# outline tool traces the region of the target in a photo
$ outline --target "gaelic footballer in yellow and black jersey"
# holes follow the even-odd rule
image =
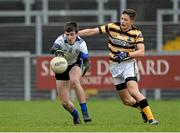
[[[109,56],[110,62],[115,62],[114,58],[115,54],[116,54],[120,51],[127,52],[132,52],[136,50],[136,45],[139,43],[144,43],[144,39],[140,30],[134,26],[131,26],[131,29],[125,32],[124,33],[120,26],[120,22],[116,22],[114,23],[110,23],[106,25],[103,25],[99,27],[99,33],[102,34],[108,34],[109,40],[108,39]],[[128,57],[124,59],[124,61],[127,60],[132,59],[132,57]]]

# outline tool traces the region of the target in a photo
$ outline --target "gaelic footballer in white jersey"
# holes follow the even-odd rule
[[[88,59],[89,57],[87,48],[86,43],[83,39],[78,36],[78,32],[79,28],[77,23],[75,22],[67,22],[64,27],[64,34],[60,35],[54,42],[52,47],[49,51],[56,56],[62,56],[67,60],[68,66],[64,73],[58,73],[60,74],[55,73],[56,83],[58,95],[60,99],[61,103],[66,110],[72,115],[74,124],[81,124],[80,116],[79,115],[78,111],[73,104],[69,96],[69,91],[71,87],[70,85],[72,85],[75,90],[78,101],[81,108],[82,116],[83,114],[83,119],[85,123],[90,122],[91,122],[92,119],[89,115],[86,103],[86,96],[80,81],[82,76],[85,74],[89,67]]]

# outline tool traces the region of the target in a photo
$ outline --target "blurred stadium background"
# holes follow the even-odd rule
[[[94,27],[113,21],[118,21],[120,13],[123,9],[132,8],[136,10],[138,15],[136,19],[136,24],[142,31],[145,39],[146,53],[148,55],[168,55],[177,56],[177,62],[176,67],[170,69],[179,69],[180,67],[179,63],[180,59],[179,53],[180,49],[180,0],[0,0],[0,99],[3,100],[27,100],[25,101],[40,99],[55,99],[55,91],[46,90],[46,91],[37,89],[36,84],[36,71],[37,57],[40,56],[49,55],[49,49],[57,36],[63,32],[63,26],[66,21],[78,21],[81,29],[88,27]],[[149,98],[156,99],[175,99],[180,98],[180,73],[177,73],[176,79],[179,84],[179,88],[170,87],[165,89],[161,88],[154,88],[148,89],[148,87],[140,90]],[[107,52],[106,36],[94,36],[92,37],[85,37],[89,51],[93,56],[97,53],[104,56]],[[117,98],[116,93],[111,89],[106,88],[106,91],[100,90],[95,88],[87,90],[88,97],[109,98]],[[48,79],[41,82],[48,83]]]

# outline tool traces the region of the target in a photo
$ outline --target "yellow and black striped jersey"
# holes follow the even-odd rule
[[[115,62],[114,59],[114,55],[118,53],[119,51],[128,52],[132,52],[136,50],[136,45],[139,43],[143,43],[144,45],[144,39],[140,30],[134,26],[131,27],[131,29],[125,32],[123,32],[120,26],[120,22],[116,22],[114,23],[110,23],[106,25],[103,25],[99,27],[99,33],[102,34],[108,34],[109,39],[108,44],[109,52],[109,56],[110,62]],[[133,58],[128,58],[124,60],[132,59]]]

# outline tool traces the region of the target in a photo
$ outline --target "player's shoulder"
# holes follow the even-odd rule
[[[64,35],[62,34],[60,35],[56,38],[55,43],[59,44],[64,43]]]
[[[65,35],[64,34],[60,34],[57,38],[59,40],[64,40],[65,39]]]
[[[120,30],[120,22],[112,22],[108,24],[107,27],[106,32],[108,29],[108,32],[111,28],[112,29]]]
[[[142,36],[142,32],[141,31],[138,27],[134,26],[132,26],[132,30],[130,31],[134,31],[132,32],[139,36]]]
[[[76,41],[79,45],[80,44],[85,43],[84,39],[83,39],[79,36],[77,36]]]
[[[132,28],[132,30],[137,30],[135,31],[141,32],[141,31],[138,27],[133,25]]]

